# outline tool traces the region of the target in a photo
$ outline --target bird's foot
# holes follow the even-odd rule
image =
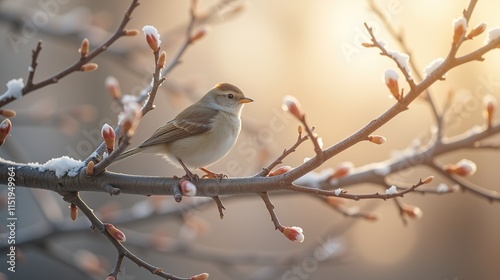
[[[224,174],[220,173],[215,173],[207,169],[203,168],[198,168],[201,170],[206,173],[206,174],[201,177],[204,179],[218,179],[222,180],[224,178],[228,178],[228,176]]]
[[[185,174],[187,175],[182,176],[182,179],[184,179],[188,180],[192,182],[196,182],[199,181],[199,177],[198,175],[193,173],[189,171]]]
[[[199,176],[198,175],[191,172],[186,166],[180,158],[177,158],[177,159],[185,171],[186,173],[187,174],[183,176],[182,179],[186,179],[192,182],[197,182],[199,180]]]

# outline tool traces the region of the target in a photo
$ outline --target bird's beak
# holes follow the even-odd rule
[[[243,97],[239,99],[238,102],[242,104],[247,103],[253,102],[254,100],[250,98],[246,97]]]

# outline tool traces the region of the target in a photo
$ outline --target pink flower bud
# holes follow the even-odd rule
[[[120,230],[112,225],[113,224],[105,223],[104,225],[108,233],[115,239],[120,242],[124,242],[126,241],[126,237],[124,233]]]
[[[108,280],[116,280],[116,277],[112,275],[110,275],[105,279]]]
[[[454,45],[458,44],[465,34],[467,27],[467,22],[465,18],[463,17],[462,17],[455,19],[453,22],[454,32],[453,39],[453,43]]]
[[[299,120],[303,120],[304,116],[304,114],[300,104],[298,100],[293,96],[288,95],[284,97],[282,107],[284,111],[288,111],[289,112],[295,117]]]
[[[122,123],[124,133],[126,133],[129,137],[133,136],[138,125],[141,117],[142,117],[142,112],[138,103],[134,102],[128,102],[125,106],[124,112],[120,113],[119,119]]]
[[[297,128],[297,131],[300,136],[303,132],[303,128],[302,125],[299,124]]]
[[[271,171],[268,175],[269,177],[276,176],[289,172],[292,168],[289,166],[283,166]]]
[[[160,54],[159,58],[158,59],[158,63],[157,63],[159,68],[163,68],[166,62],[166,52],[164,51],[163,50]]]
[[[114,150],[115,140],[115,133],[113,128],[106,123],[102,126],[101,134],[105,142],[108,154],[112,154],[110,153]]]
[[[8,109],[0,109],[0,115],[6,118],[11,118],[16,116],[16,112],[12,110]]]
[[[471,39],[481,34],[485,31],[486,27],[486,24],[484,23],[480,23],[474,27],[466,37],[467,39]]]
[[[414,219],[418,219],[422,218],[423,214],[422,210],[419,207],[408,205],[404,206],[403,206],[402,210],[401,210],[403,214],[409,217]]]
[[[86,169],[86,174],[88,175],[92,175],[94,172],[94,167],[95,165],[93,161],[91,161],[87,164]]]
[[[90,72],[96,70],[98,67],[99,66],[95,63],[87,63],[82,66],[80,70],[83,72]]]
[[[207,26],[202,26],[201,28],[196,31],[194,35],[192,35],[190,39],[190,43],[193,43],[198,40],[202,38],[208,33],[209,29],[209,27]]]
[[[395,70],[389,69],[390,70],[386,70],[384,77],[385,82],[391,93],[394,98],[399,101],[402,98],[399,88],[398,82],[399,76]]]
[[[89,40],[86,38],[82,40],[80,49],[78,50],[81,55],[81,57],[86,57],[89,52]]]
[[[423,180],[422,181],[423,184],[428,184],[432,182],[434,178],[434,176],[429,176]]]
[[[369,141],[376,144],[383,144],[387,141],[385,137],[378,135],[371,135],[369,136],[368,137],[368,141]]]
[[[301,243],[303,242],[305,237],[304,237],[302,228],[294,226],[290,227],[285,227],[287,226],[280,228],[280,231],[290,240],[294,242],[298,242]]]
[[[135,29],[131,29],[129,30],[124,30],[124,35],[130,37],[132,37],[137,35],[141,32],[139,30]]]
[[[153,26],[147,25],[142,28],[145,35],[147,43],[154,52],[158,51],[159,47],[161,43],[160,36],[158,33],[157,29]]]
[[[344,177],[350,173],[350,172],[354,167],[353,163],[348,161],[344,162],[342,162],[337,165],[333,173],[329,178],[329,179],[340,178]]]
[[[120,99],[122,94],[121,93],[121,92],[118,80],[114,77],[112,76],[108,76],[105,80],[105,86],[107,90],[110,94],[113,99],[116,100]]]
[[[208,273],[202,273],[191,277],[190,280],[204,280],[208,279],[209,275]]]
[[[470,176],[474,174],[477,170],[477,165],[472,161],[465,159],[461,159],[458,163],[445,165],[444,169],[448,172],[448,173],[453,174],[460,176]]]
[[[372,221],[376,221],[380,218],[379,217],[376,213],[368,213],[363,216],[363,217],[365,220]]]
[[[497,102],[496,98],[493,95],[489,94],[484,96],[483,101],[484,111],[483,109],[483,114],[487,122],[488,127],[491,127],[493,123],[494,118],[494,114],[497,106]]]
[[[197,187],[190,181],[183,179],[181,179],[180,184],[183,195],[188,196],[195,196],[197,191]]]
[[[77,218],[78,214],[78,210],[77,206],[72,203],[71,203],[69,207],[70,209],[70,216],[73,221],[75,221]]]
[[[6,138],[9,134],[12,127],[12,124],[10,120],[8,119],[4,119],[0,124],[0,146],[4,144]]]

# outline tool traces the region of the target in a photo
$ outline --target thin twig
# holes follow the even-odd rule
[[[221,200],[219,196],[215,196],[211,198],[215,201],[215,202],[217,206],[220,216],[220,217],[222,220],[224,216],[224,212],[222,212],[226,209]]]
[[[320,189],[300,186],[292,184],[289,185],[286,189],[297,192],[305,193],[314,195],[318,195],[328,197],[337,197],[349,199],[357,201],[364,199],[380,199],[385,200],[397,197],[402,197],[406,194],[412,192],[424,183],[420,180],[418,183],[402,191],[397,192],[393,193],[389,193],[381,194],[377,192],[372,194],[352,194],[345,192],[338,193],[334,191]]]
[[[456,184],[462,187],[462,189],[468,191],[472,193],[488,200],[489,201],[500,201],[500,193],[498,192],[487,189],[472,183],[472,182],[465,180],[455,175],[451,175],[446,172],[435,160],[427,164],[432,168]]]
[[[36,69],[37,69],[38,63],[38,57],[42,49],[42,41],[39,41],[37,44],[36,48],[32,51],[32,56],[31,65],[29,69],[28,80],[27,78],[26,86],[28,87],[32,87],[33,85],[33,81]]]
[[[282,154],[276,159],[266,167],[263,168],[262,171],[255,175],[253,176],[256,177],[264,177],[268,175],[276,166],[282,163],[282,162],[287,156],[295,151],[297,147],[309,138],[307,135],[303,136],[299,134],[295,143],[289,148],[284,150]]]
[[[172,274],[164,272],[162,268],[154,266],[141,259],[131,252],[121,243],[108,233],[103,222],[96,216],[91,208],[82,200],[77,192],[63,192],[59,194],[61,194],[66,202],[72,203],[76,205],[81,211],[91,222],[94,228],[96,229],[107,238],[110,243],[115,247],[118,253],[119,259],[125,257],[129,259],[141,267],[143,267],[150,272],[160,277],[165,279],[176,280],[189,280],[189,278],[184,278],[172,275]],[[121,265],[121,261],[118,260],[116,266]],[[119,267],[115,267],[115,271],[119,270]]]
[[[368,2],[370,6],[371,11],[376,15],[377,15],[382,22],[385,28],[391,36],[395,38],[400,45],[402,49],[409,57],[409,63],[412,69],[415,76],[419,82],[423,80],[419,67],[417,67],[415,60],[409,46],[407,45],[402,32],[397,32],[393,26],[391,25],[378,6],[376,5],[374,0],[369,0]],[[441,133],[442,129],[442,113],[440,114],[437,108],[436,102],[435,102],[431,93],[430,89],[426,89],[423,96],[425,97],[431,107],[432,112],[438,125],[438,129]],[[415,84],[410,84],[411,86]]]
[[[127,11],[126,11],[121,23],[113,35],[105,42],[100,46],[92,51],[84,58],[80,57],[75,63],[58,73],[48,78],[37,83],[26,84],[22,91],[23,96],[48,85],[56,83],[61,79],[70,74],[81,71],[82,66],[90,61],[94,58],[108,49],[112,44],[125,35],[125,28],[126,24],[130,21],[132,12],[139,4],[138,0],[133,0]],[[0,108],[7,104],[15,100],[15,98],[11,97],[0,100]]]
[[[282,226],[280,223],[274,210],[274,206],[270,200],[269,196],[268,196],[267,192],[262,192],[264,193],[259,193],[260,198],[261,197],[265,204],[267,209],[268,209],[272,221],[274,225],[276,230],[282,228]]]

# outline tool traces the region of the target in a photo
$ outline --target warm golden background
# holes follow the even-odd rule
[[[340,1],[257,0],[245,2],[245,11],[233,18],[220,17],[211,27],[208,35],[189,49],[179,66],[169,75],[156,101],[157,108],[143,119],[133,145],[139,144],[158,127],[219,81],[235,83],[255,102],[246,106],[243,113],[244,127],[252,128],[252,133],[243,133],[232,152],[211,169],[233,176],[252,175],[294,142],[296,135],[296,121],[281,111],[281,101],[284,95],[294,95],[300,100],[309,120],[326,145],[334,144],[378,116],[394,103],[381,79],[385,70],[394,67],[394,63],[374,50],[359,46],[369,39],[362,24],[366,22],[375,28],[377,37],[387,42],[390,49],[400,49],[364,1]],[[402,201],[421,208],[425,216],[404,226],[392,201],[350,202],[354,206],[371,209],[382,218],[376,222],[346,219],[314,198],[299,195],[272,197],[280,221],[285,225],[298,225],[304,229],[306,238],[303,244],[291,243],[274,229],[263,203],[255,196],[224,199],[227,209],[225,218],[221,221],[214,205],[195,211],[195,215],[207,220],[211,230],[191,242],[219,249],[230,249],[240,253],[290,252],[319,247],[328,239],[336,240],[346,252],[343,258],[322,263],[301,278],[283,278],[279,275],[272,279],[496,279],[500,272],[500,232],[499,205],[469,194],[458,193],[444,196],[411,194]],[[103,85],[108,74],[117,77],[124,92],[135,92],[149,81],[152,60],[147,49],[137,50],[128,58],[103,54],[96,60],[100,69],[91,73],[77,73],[9,105],[18,112],[8,148],[16,151],[17,161],[42,162],[64,155],[75,156],[97,138],[103,121],[116,125],[116,112]],[[435,58],[445,57],[451,44],[453,19],[460,16],[468,1],[443,0],[437,1],[382,0],[376,2],[396,28],[402,30],[420,71]],[[440,107],[448,91],[457,91],[455,110],[448,123],[446,135],[455,135],[483,122],[481,114],[481,97],[487,93],[500,97],[499,51],[485,55],[486,61],[471,63],[449,72],[446,81],[437,83],[431,89]],[[31,51],[39,38],[45,41],[36,78],[44,78],[62,69],[77,59],[79,41],[70,36],[53,37],[39,31],[15,52],[7,37],[13,27],[3,21],[0,25],[0,86],[13,78],[26,77]],[[385,145],[379,146],[362,143],[330,160],[323,168],[332,167],[343,161],[351,161],[358,166],[387,159],[393,151],[404,149],[415,139],[426,136],[434,122],[430,109],[423,101],[417,101],[406,111],[377,132],[389,139]],[[181,40],[173,40],[167,47],[167,32],[180,28],[187,22],[189,1],[144,1],[134,14],[129,27],[141,29],[146,24],[154,25],[162,34],[168,56],[172,57]],[[132,246],[132,251],[172,273],[185,276],[207,271],[216,280],[237,279],[224,273],[231,269],[191,257],[145,252]],[[33,246],[23,248],[26,259],[8,279],[50,279],[83,278],[60,263],[44,256],[43,251]],[[493,151],[458,151],[442,158],[442,162],[455,162],[463,158],[473,159],[478,165],[478,172],[469,180],[500,192],[499,155]],[[58,7],[60,15],[80,6],[86,6],[95,16],[93,20],[114,31],[129,1],[70,1]],[[116,254],[114,248],[101,237],[89,231],[81,235],[54,237],[53,247],[66,253],[86,249],[108,258],[112,266]],[[113,171],[136,174],[169,176],[182,173],[154,155],[139,155],[112,167]],[[34,199],[26,190],[18,188],[19,219],[23,226],[18,232],[42,230],[43,218],[39,216]],[[500,25],[498,0],[479,1],[469,25],[485,22],[489,27]],[[84,193],[83,197],[92,208],[97,209],[110,201],[124,208],[146,198]],[[162,219],[147,223],[131,225],[130,229],[147,233],[155,227],[165,228],[168,235],[176,236],[178,228],[178,219]],[[94,105],[97,111],[89,123],[78,117],[72,119],[63,117],[54,122],[50,117],[83,105]],[[314,153],[309,142],[284,161],[286,165],[295,166]],[[410,184],[431,174],[429,170],[417,168],[394,176]],[[125,261],[126,279],[154,278],[131,262]],[[35,11],[40,7],[38,1],[2,1],[0,9],[9,9],[22,3]],[[462,45],[461,53],[473,50],[483,44],[484,35]],[[120,46],[145,44],[142,34],[134,38],[123,39]],[[350,192],[380,192],[367,182]],[[244,266],[242,280],[262,267]],[[166,90],[180,87],[188,87],[196,96],[187,98],[182,90]],[[302,266],[306,257],[300,256],[287,267]],[[200,11],[216,2],[199,0]],[[228,162],[238,162],[238,168],[228,169]],[[265,158],[260,152],[263,147],[269,152]],[[0,156],[8,157],[7,152],[0,150]],[[68,207],[58,198],[62,208]],[[39,115],[48,114],[47,121]],[[89,155],[81,152],[81,159]]]

